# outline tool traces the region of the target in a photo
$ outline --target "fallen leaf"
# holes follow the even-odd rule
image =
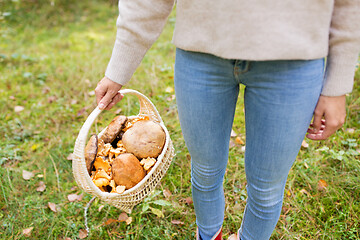
[[[70,202],[79,201],[81,201],[83,196],[83,194],[78,195],[76,194],[69,194],[67,197]]]
[[[326,190],[326,188],[328,185],[326,181],[321,179],[318,181],[318,190],[321,191],[322,191]]]
[[[31,235],[31,233],[34,227],[31,227],[24,229],[22,233],[27,237],[30,237]]]
[[[244,146],[242,146],[240,150],[241,152],[245,152],[246,147]]]
[[[50,103],[51,103],[57,100],[57,97],[55,96],[49,96],[47,100],[49,104]]]
[[[83,108],[77,112],[77,117],[79,117],[85,114],[86,114],[87,107],[85,107]]]
[[[229,148],[232,148],[236,146],[236,145],[233,140],[230,140],[229,143]]]
[[[118,220],[110,218],[111,219],[109,219],[103,224],[105,225],[109,225],[115,222],[118,222]]]
[[[50,92],[50,88],[46,86],[46,87],[43,88],[42,91],[43,94],[46,94]]]
[[[56,205],[55,203],[48,202],[48,206],[51,211],[56,212],[57,212]]]
[[[307,190],[303,189],[301,189],[300,192],[308,196],[311,196],[309,192]]]
[[[175,225],[182,225],[185,223],[179,220],[172,220],[171,223]]]
[[[164,218],[165,217],[162,211],[156,208],[149,207],[152,213],[156,215],[156,216],[160,218]]]
[[[63,240],[73,240],[71,238],[67,237]]]
[[[70,153],[67,157],[66,159],[70,161],[72,161],[74,158],[74,154],[72,153]]]
[[[90,88],[91,86],[91,81],[89,79],[85,79],[84,81]]]
[[[192,205],[193,201],[191,197],[187,197],[185,200],[186,204],[190,205],[191,203]]]
[[[309,167],[307,163],[305,162],[304,161],[304,165],[307,170]]]
[[[89,96],[94,96],[95,95],[95,91],[92,91],[88,92]]]
[[[16,98],[15,97],[11,95],[12,96],[9,96],[10,101],[11,100],[15,100]]]
[[[100,208],[99,206],[98,210],[100,213],[101,211],[104,207],[104,205],[100,205]]]
[[[308,148],[309,146],[309,144],[304,140],[303,139],[301,146],[304,148]]]
[[[22,106],[16,106],[15,105],[14,110],[16,113],[23,111],[25,108]]]
[[[347,127],[346,132],[351,133],[351,134],[355,132],[355,129],[353,128],[348,128]]]
[[[123,212],[119,215],[118,220],[121,221],[125,221],[129,218],[127,214],[124,212]]]
[[[24,170],[23,169],[22,175],[23,179],[28,180],[29,180],[34,177],[34,173]]]
[[[37,177],[39,178],[43,178],[45,176],[42,174],[38,174]]]
[[[235,141],[237,144],[244,145],[244,144],[243,140],[239,137],[237,137],[236,136]]]
[[[116,115],[120,114],[122,111],[121,107],[120,109],[119,107],[115,112]]]
[[[236,137],[238,135],[236,133],[232,128],[231,133],[231,137]]]
[[[40,192],[44,192],[46,188],[46,186],[44,182],[42,180],[41,182],[40,180],[39,185],[36,190],[36,191]]]
[[[172,194],[169,189],[165,188],[163,191],[163,194],[165,198],[169,198],[173,195]]]
[[[78,103],[79,102],[75,99],[72,99],[70,103],[72,105],[74,105]]]
[[[79,232],[79,238],[82,239],[86,238],[88,236],[88,232],[84,229],[80,229]]]
[[[127,225],[130,225],[132,222],[132,217],[130,217],[125,221]]]
[[[171,93],[175,90],[171,87],[167,87],[165,90],[166,93]]]

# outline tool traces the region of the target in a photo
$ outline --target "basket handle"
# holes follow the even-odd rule
[[[75,157],[73,161],[73,172],[78,185],[83,185],[77,179],[81,177],[79,175],[83,174],[87,171],[85,163],[85,153],[84,151],[89,131],[92,125],[96,119],[102,111],[97,106],[91,113],[86,120],[79,132],[79,134],[76,140],[74,148],[74,153]],[[129,89],[124,89],[119,91],[120,95],[121,94],[127,95],[125,94],[135,95],[138,99],[140,103],[140,108],[139,115],[144,115],[142,114],[148,115],[150,119],[159,123],[164,124],[155,106],[146,96],[135,90]],[[75,169],[80,170],[82,171],[75,171]],[[89,178],[86,180],[91,181],[91,179]]]

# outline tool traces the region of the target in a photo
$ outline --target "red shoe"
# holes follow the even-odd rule
[[[218,232],[210,239],[212,240],[222,240],[222,228],[220,228]],[[196,231],[196,240],[201,240],[198,229]]]

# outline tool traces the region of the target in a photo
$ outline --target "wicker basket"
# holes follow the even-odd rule
[[[137,96],[140,102],[140,110],[139,115],[147,115],[152,120],[160,124],[166,134],[166,139],[164,147],[161,153],[158,157],[156,163],[152,169],[137,185],[121,194],[104,192],[94,185],[89,175],[86,167],[84,150],[87,143],[87,139],[90,128],[95,120],[101,112],[101,111],[97,106],[89,116],[82,127],[76,140],[74,150],[74,156],[72,164],[74,177],[78,185],[86,192],[99,198],[105,202],[118,208],[128,213],[130,213],[133,207],[139,203],[155,188],[167,171],[170,165],[174,155],[174,149],[168,132],[158,112],[152,102],[147,97],[135,90],[126,89],[119,92],[123,94],[129,94]],[[98,135],[101,136],[105,129]]]

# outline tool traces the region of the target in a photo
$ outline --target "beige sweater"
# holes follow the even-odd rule
[[[177,0],[176,13],[176,21],[173,39],[175,46],[181,49],[208,53],[228,59],[257,60],[286,60],[313,59],[327,57],[326,75],[322,94],[328,96],[338,96],[351,92],[354,78],[354,71],[360,49],[360,0],[303,0],[299,1],[291,0],[223,0],[219,1],[199,0]],[[173,7],[175,0],[119,0],[119,16],[117,20],[117,35],[112,55],[105,74],[108,78],[123,85],[129,81],[147,51],[160,34]]]

